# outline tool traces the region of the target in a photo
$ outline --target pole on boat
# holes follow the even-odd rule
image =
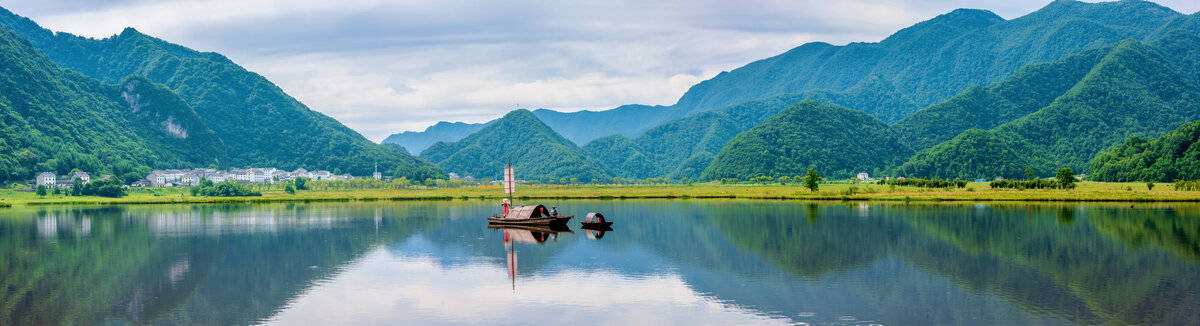
[[[507,157],[507,165],[504,172],[504,185],[505,191],[509,197],[509,201],[510,209],[514,204],[512,196],[515,191],[515,178],[513,170],[511,166],[511,157]]]

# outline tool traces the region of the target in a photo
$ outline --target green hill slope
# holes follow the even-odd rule
[[[327,169],[339,168],[351,174],[366,175],[372,171],[375,163],[389,171],[399,167],[403,170],[419,170],[432,165],[400,150],[375,144],[333,119],[310,109],[284,92],[262,76],[246,70],[219,54],[199,52],[149,36],[128,28],[118,35],[104,39],[89,39],[65,33],[53,33],[24,18],[0,8],[0,24],[8,26],[61,66],[77,71],[107,83],[120,83],[127,75],[141,75],[152,81],[164,84],[187,102],[223,142],[229,155],[228,166],[268,166],[286,169],[301,167]]]
[[[911,152],[900,143],[885,123],[863,112],[806,101],[789,108],[747,131],[740,134],[726,145],[702,174],[699,180],[713,180],[723,178],[738,178],[743,180],[763,175],[774,177],[803,175],[808,167],[820,169],[825,177],[846,178],[860,172],[878,171],[898,163]]]
[[[901,171],[929,171],[928,177],[990,177],[998,174],[1007,177],[1021,177],[1015,169],[1024,165],[1034,168],[1039,175],[1050,175],[1057,167],[1070,167],[1078,171],[1086,171],[1087,163],[1099,152],[1133,136],[1159,136],[1178,126],[1179,122],[1200,119],[1200,86],[1196,81],[1197,61],[1200,57],[1200,37],[1192,33],[1174,32],[1150,45],[1131,40],[1124,41],[1105,53],[1103,58],[1073,87],[1044,108],[1020,118],[993,128],[991,138],[974,137],[971,141],[953,141],[928,149],[928,153],[916,155]],[[1010,149],[1021,155],[990,153],[994,157],[986,164],[963,165],[971,156],[956,156],[951,153],[973,153],[989,149],[994,150]],[[916,169],[920,166],[934,166],[934,170]],[[998,166],[1014,168],[1001,171],[996,170]]]
[[[39,51],[5,27],[0,26],[0,181],[26,181],[39,172],[50,171],[62,175],[76,168],[93,173],[110,173],[125,179],[141,178],[153,167],[205,166],[220,162],[226,158],[222,143],[187,104],[161,85],[154,84],[140,77],[128,77],[120,86],[108,85],[73,71],[60,68]]]
[[[627,137],[621,134],[616,134],[598,138],[581,147],[584,153],[604,164],[609,171],[621,171],[627,175],[637,176],[642,175],[649,175],[654,170],[654,166],[643,149]]]
[[[528,110],[515,110],[468,137],[454,143],[438,142],[422,152],[421,157],[437,164],[447,171],[478,178],[501,179],[506,158],[511,158],[519,180],[539,180],[573,178],[588,182],[592,179],[605,180],[612,178],[601,163],[584,154],[576,145],[556,133],[542,122]]]
[[[1147,140],[1134,136],[1121,145],[1097,155],[1089,165],[1089,179],[1099,181],[1110,181],[1119,182],[1142,181],[1172,182],[1180,180],[1200,180],[1200,120],[1183,125],[1171,132],[1156,139]]]
[[[917,153],[895,171],[897,175],[949,179],[975,180],[979,178],[990,179],[998,176],[1013,178],[1024,175],[1025,169],[1032,166],[1020,149],[1023,148],[1001,134],[986,130],[969,129],[950,140]]]
[[[1085,51],[1056,62],[1029,65],[1000,82],[988,87],[973,86],[946,101],[926,107],[893,125],[904,144],[917,151],[923,150],[951,139],[969,129],[990,129],[1034,112],[1048,105],[1080,81],[1104,56],[1111,49],[1097,49]]]

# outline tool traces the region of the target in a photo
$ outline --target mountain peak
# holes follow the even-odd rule
[[[1005,20],[991,11],[976,9],[957,9],[950,12],[916,24],[898,31],[879,43],[885,46],[900,46],[920,44],[927,44],[934,42],[940,44],[969,31],[990,26]]]

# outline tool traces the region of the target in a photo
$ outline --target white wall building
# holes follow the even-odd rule
[[[55,174],[50,172],[45,172],[38,174],[36,184],[51,187],[56,185],[56,180],[57,178]]]

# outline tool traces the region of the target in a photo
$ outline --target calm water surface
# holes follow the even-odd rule
[[[611,232],[580,230],[577,218],[566,231],[488,228],[483,218],[499,211],[492,202],[472,201],[374,203],[18,208],[0,210],[0,325],[106,324],[279,324],[283,325],[440,324],[810,324],[867,325],[1200,324],[1200,205],[933,205],[675,200],[671,201],[571,201],[554,203],[564,212],[580,215],[599,210],[616,222]]]

